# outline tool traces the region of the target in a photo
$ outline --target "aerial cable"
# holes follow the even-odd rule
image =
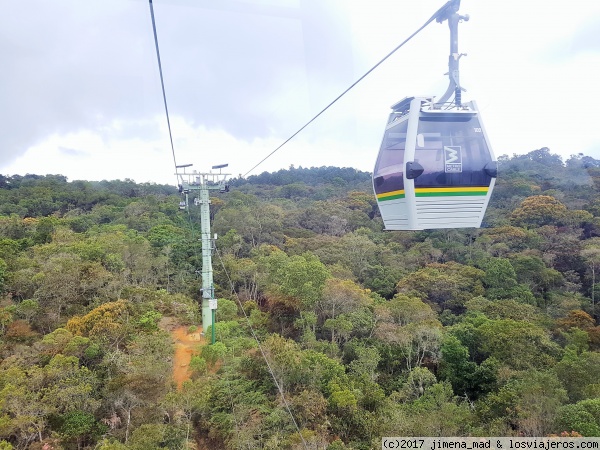
[[[253,328],[249,317],[235,289],[234,284],[226,268],[218,248],[216,248],[216,253],[218,256],[225,274],[229,282],[231,291],[235,296],[238,304],[244,316],[251,333],[266,364],[267,368],[280,395],[284,405],[302,442],[304,448],[308,450],[307,444],[296,421],[280,384],[277,380],[277,378],[265,353],[260,341]]]
[[[170,142],[175,169],[177,169],[177,165],[171,127],[168,107],[163,74],[158,41],[155,19],[154,13],[153,4],[152,0],[149,0],[149,4],[151,16],[157,58],[163,97],[167,123]]]
[[[243,175],[242,178],[246,177],[250,173],[290,141],[332,106],[359,83],[409,41],[433,21],[444,16],[451,7],[460,0],[450,0],[428,19],[424,24],[401,43],[351,85],[317,114],[293,134],[258,163]]]

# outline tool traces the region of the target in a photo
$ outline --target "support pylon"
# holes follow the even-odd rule
[[[196,192],[197,196],[194,200],[194,205],[200,207],[201,236],[202,252],[202,284],[201,293],[202,327],[204,332],[212,325],[211,344],[215,344],[215,314],[217,307],[217,300],[214,294],[212,259],[212,252],[215,245],[216,235],[211,237],[210,222],[210,191],[228,192],[226,177],[230,174],[223,174],[220,170],[228,165],[213,166],[213,169],[219,169],[219,173],[199,173],[195,171],[187,173],[185,168],[192,165],[177,166],[178,171],[177,175],[181,181],[179,188],[181,193],[185,194],[186,201],[185,208],[191,207],[188,202],[189,194]],[[183,171],[179,172],[180,167]]]

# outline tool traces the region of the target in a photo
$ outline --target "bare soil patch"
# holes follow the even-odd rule
[[[167,318],[161,322],[160,326],[171,334],[174,342],[173,373],[173,377],[178,389],[181,389],[183,382],[190,379],[191,374],[189,366],[192,356],[199,354],[201,347],[207,343],[202,333],[202,328],[198,327],[195,331],[189,332],[190,326],[177,326],[171,318]]]

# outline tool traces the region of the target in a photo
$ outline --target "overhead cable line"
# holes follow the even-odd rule
[[[149,4],[151,16],[155,45],[160,76],[161,85],[164,104],[168,129],[173,160],[175,168],[177,170],[177,165],[171,127],[168,107],[163,74],[158,41],[155,19],[154,13],[153,4],[152,0],[149,0]]]
[[[294,426],[302,442],[304,448],[308,450],[307,444],[294,417],[288,402],[274,372],[263,348],[260,341],[253,328],[249,317],[235,289],[233,282],[229,274],[221,257],[221,255],[218,249],[215,249],[224,272],[229,282],[231,291],[235,296],[238,304],[243,314],[250,329],[252,336],[256,342],[259,350],[266,364],[268,370],[279,393],[286,409],[290,416]]]
[[[295,137],[332,106],[372,72],[421,31],[432,22],[447,13],[447,12],[456,2],[456,0],[450,0],[428,19],[424,24],[390,52],[382,59],[351,85],[311,119],[281,144],[243,175],[242,178],[246,177],[250,173]]]

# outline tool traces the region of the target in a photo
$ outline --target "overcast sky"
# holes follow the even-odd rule
[[[445,1],[437,0],[153,0],[177,163],[192,163],[197,171],[206,171],[214,164],[228,163],[233,175],[246,173],[427,20]],[[139,182],[176,183],[147,0],[0,0],[0,55],[3,61],[0,75],[0,174],[64,174],[71,180],[133,179]],[[600,2],[592,0],[549,1],[545,0],[462,0],[460,13],[471,17],[459,27],[459,50],[469,55],[461,59],[461,82],[467,90],[462,99],[477,100],[495,155],[524,153],[544,146],[564,157],[579,152],[600,159]],[[256,169],[252,174],[286,168],[330,165],[372,171],[390,106],[405,96],[443,94],[445,90],[449,40],[448,27],[434,22],[283,148]]]

